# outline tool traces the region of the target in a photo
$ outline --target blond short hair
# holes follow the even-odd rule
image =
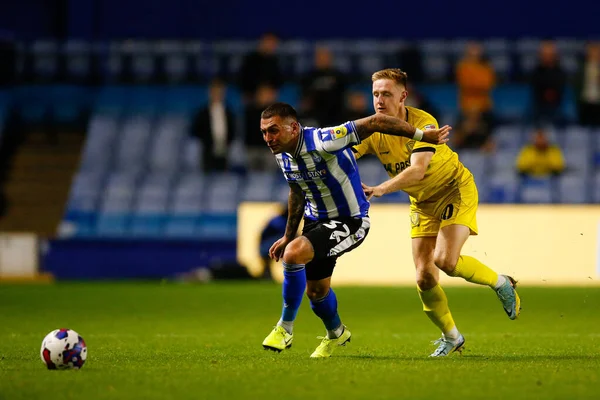
[[[373,73],[372,78],[372,82],[382,79],[389,79],[406,88],[407,84],[407,74],[399,68],[390,68],[384,69]]]

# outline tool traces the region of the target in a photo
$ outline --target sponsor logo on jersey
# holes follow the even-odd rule
[[[322,178],[327,174],[327,169],[320,169],[322,170],[308,171],[286,171],[285,173],[287,181],[309,181]]]
[[[333,139],[338,139],[342,138],[346,136],[348,132],[346,127],[342,125],[342,126],[335,127],[331,129],[331,135]]]

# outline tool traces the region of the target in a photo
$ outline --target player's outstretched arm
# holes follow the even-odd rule
[[[303,214],[305,202],[305,196],[300,186],[294,183],[289,183],[290,189],[288,200],[288,217],[284,236],[275,242],[271,247],[269,251],[269,256],[277,261],[282,257],[286,246],[294,239],[298,230]]]
[[[374,115],[354,121],[359,137],[363,140],[367,138],[374,132],[378,132],[395,136],[401,136],[413,139],[418,141],[422,141],[435,144],[443,144],[447,142],[451,127],[446,125],[439,129],[434,129],[423,131],[416,128],[402,119],[382,114],[374,114]]]

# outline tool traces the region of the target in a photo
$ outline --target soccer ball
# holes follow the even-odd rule
[[[41,347],[40,353],[42,361],[44,362],[48,369],[80,369],[86,361],[87,355],[87,347],[83,338],[76,332],[70,329],[58,329],[49,333],[43,340]]]

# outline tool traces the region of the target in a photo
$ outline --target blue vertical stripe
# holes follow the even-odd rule
[[[305,180],[304,182],[308,187],[312,195],[313,199],[316,204],[316,207],[318,211],[317,218],[320,219],[327,219],[328,217],[327,207],[323,201],[320,190],[315,182],[310,180]],[[307,171],[306,165],[304,161],[300,156],[295,160],[298,164],[299,170],[303,171]]]
[[[331,173],[331,171],[326,161],[322,159],[315,165],[317,170],[325,169],[327,172],[326,176],[321,181],[328,189],[334,201],[339,215],[351,215],[349,204],[346,198],[341,185]],[[305,135],[305,141],[308,152],[315,151],[316,147],[314,140],[314,135],[312,131],[307,135]],[[332,212],[336,210],[328,210]]]
[[[369,208],[369,204],[363,191],[360,176],[358,170],[358,166],[350,148],[336,153],[338,163],[344,172],[348,177],[350,181],[360,209],[361,211],[361,215],[366,216]]]

